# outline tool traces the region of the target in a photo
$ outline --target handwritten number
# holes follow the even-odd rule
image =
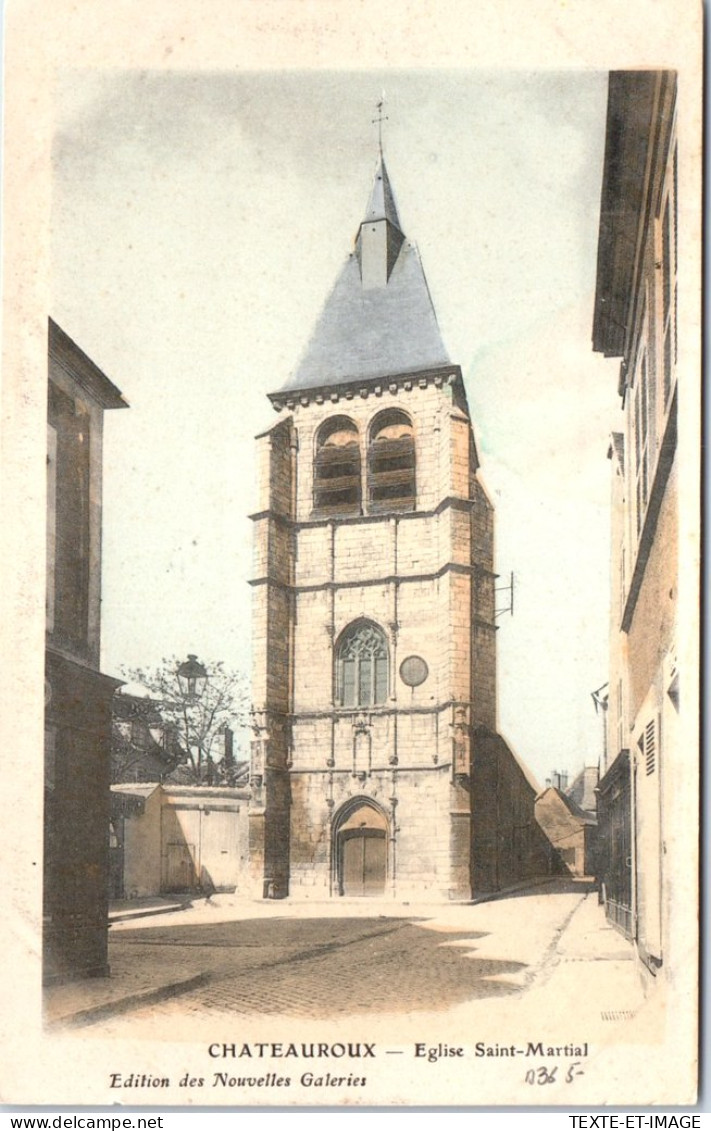
[[[529,1085],[544,1085],[556,1083],[558,1066],[550,1068],[542,1066],[537,1069],[529,1069],[525,1075],[525,1083]],[[583,1070],[579,1066],[581,1062],[577,1061],[568,1066],[565,1078],[565,1083],[572,1083],[575,1077],[583,1074]]]

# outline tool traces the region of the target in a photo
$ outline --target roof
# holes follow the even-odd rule
[[[549,786],[536,796],[535,800],[536,804],[552,792],[568,812],[582,823],[588,825],[597,825],[597,820],[594,815],[581,809],[574,800],[565,794],[559,789],[553,786]]]
[[[191,785],[176,785],[169,783],[163,783],[162,788],[165,797],[197,797],[217,799],[221,798],[236,799],[248,799],[251,795],[249,790],[235,786],[208,786],[195,784]]]
[[[387,286],[365,291],[362,286],[359,264],[355,254],[349,257],[327,301],[305,352],[294,374],[284,387],[284,391],[347,384],[350,380],[381,378],[389,374],[412,373],[450,364],[450,360],[442,340],[418,251],[410,241],[404,241]]]
[[[116,697],[147,700],[154,699],[154,693],[142,683],[130,681],[125,681]]]
[[[401,229],[393,192],[383,157],[381,155],[379,161],[365,215],[364,221],[386,219],[397,228]]]
[[[151,698],[128,695],[119,690],[114,696],[112,702],[112,712],[115,718],[123,720],[139,720],[149,725],[162,725],[163,721],[160,711],[161,703]]]
[[[449,365],[450,359],[443,343],[419,254],[415,245],[403,237],[392,188],[384,162],[381,156],[356,246],[360,250],[363,230],[373,221],[385,221],[388,229],[387,246],[382,245],[382,254],[389,258],[385,285],[363,286],[359,254],[353,253],[347,259],[324,306],[307,347],[295,371],[280,392],[341,386],[353,381],[383,378],[389,375],[412,374]]]
[[[129,407],[120,391],[98,367],[53,320],[49,317],[49,354],[104,409],[125,408]]]
[[[159,783],[120,783],[110,785],[111,792],[144,799],[150,796],[155,790],[159,788]]]
[[[120,783],[110,785],[112,796],[112,811],[117,815],[134,815],[144,812],[146,800],[158,790],[165,799],[197,799],[217,801],[222,800],[250,800],[251,791],[243,786],[227,787],[209,787],[201,785],[177,786],[165,783]]]

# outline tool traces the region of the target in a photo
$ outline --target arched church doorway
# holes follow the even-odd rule
[[[345,807],[335,825],[335,856],[338,894],[351,897],[376,896],[384,893],[387,874],[387,819],[382,811],[369,801],[361,800],[350,803]]]

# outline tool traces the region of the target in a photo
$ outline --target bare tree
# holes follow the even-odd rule
[[[230,669],[221,661],[204,663],[208,678],[201,695],[192,697],[183,695],[177,674],[181,661],[176,657],[164,658],[157,667],[124,669],[122,673],[125,678],[146,688],[155,701],[165,726],[175,734],[184,754],[183,770],[178,769],[179,776],[188,784],[216,785],[224,781],[233,773],[234,761],[231,744],[225,742],[226,733],[246,726],[248,706],[247,681],[242,673]],[[229,754],[225,760],[225,746],[229,744]]]

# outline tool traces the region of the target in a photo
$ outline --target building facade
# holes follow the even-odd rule
[[[603,875],[608,917],[633,939],[646,966],[654,973],[663,965],[668,936],[668,909],[671,878],[666,863],[665,815],[673,804],[675,776],[683,773],[678,748],[679,674],[676,651],[678,579],[677,398],[677,201],[676,76],[670,72],[614,72],[610,75],[593,340],[594,350],[621,359],[618,388],[622,410],[608,450],[612,471],[611,607],[609,692],[605,757],[598,789]]]
[[[597,855],[596,850],[597,822],[595,817],[583,811],[575,802],[569,794],[554,786],[548,786],[536,799],[535,810],[537,820],[551,845],[551,871],[580,878],[595,876],[597,871]]]
[[[505,874],[532,868],[534,792],[514,766],[507,776],[499,763],[512,757],[497,736],[493,508],[484,488],[462,374],[445,351],[418,252],[403,232],[381,152],[370,199],[350,255],[321,314],[304,356],[287,386],[269,398],[281,419],[258,439],[259,509],[255,515],[252,789],[250,852],[254,888],[265,896],[376,896],[462,898],[500,886],[496,853],[509,850],[490,823],[498,797],[515,799],[522,849]]]
[[[120,682],[100,673],[101,506],[103,411],[127,406],[118,389],[52,320],[49,324],[46,657],[43,974],[46,982],[107,973],[109,811],[111,700]]]
[[[112,831],[112,898],[132,898],[162,894],[181,893],[209,896],[215,892],[242,891],[246,888],[248,852],[248,790],[225,787],[187,786],[132,782],[111,785]]]

